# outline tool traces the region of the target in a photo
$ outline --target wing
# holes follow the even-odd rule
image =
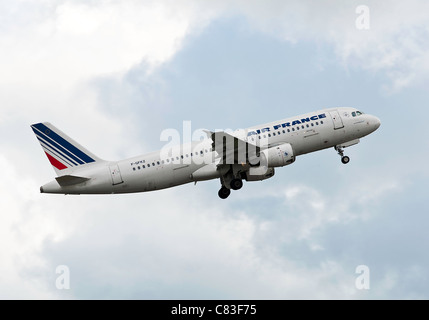
[[[259,164],[260,147],[255,144],[250,143],[232,135],[222,131],[220,132],[214,132],[206,131],[207,134],[212,141],[212,146],[213,150],[219,154],[220,160],[218,163],[218,166],[222,165],[241,164],[250,164],[252,167]]]

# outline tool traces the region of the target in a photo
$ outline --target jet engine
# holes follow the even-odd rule
[[[261,151],[259,159],[259,166],[250,167],[245,176],[246,181],[258,181],[267,179],[272,177],[275,173],[274,167],[280,167],[291,164],[295,161],[295,155],[294,157],[292,146],[288,143],[269,148]]]
[[[295,158],[292,147],[289,143],[285,143],[277,146],[266,149],[261,152],[261,164],[270,167],[282,167],[286,165],[292,164],[295,160]]]

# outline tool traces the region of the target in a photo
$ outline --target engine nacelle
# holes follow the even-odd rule
[[[250,167],[248,171],[246,173],[245,180],[248,181],[259,181],[264,180],[270,178],[274,176],[275,172],[274,168],[269,168],[265,166],[260,166],[256,167]]]
[[[291,164],[295,161],[295,158],[292,147],[289,143],[286,143],[281,145],[269,148],[261,151],[261,165],[264,165],[268,167],[280,167]]]

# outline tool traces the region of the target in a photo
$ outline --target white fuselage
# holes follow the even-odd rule
[[[200,180],[192,177],[196,171],[205,167],[214,169],[219,159],[219,153],[213,149],[212,140],[208,138],[205,140],[182,145],[173,151],[166,149],[115,162],[107,162],[91,164],[73,171],[72,175],[89,178],[86,181],[68,186],[60,186],[56,180],[41,187],[41,192],[50,193],[73,194],[101,194],[143,192],[168,188]],[[262,148],[270,148],[287,143],[292,146],[294,157],[316,151],[337,146],[357,143],[359,139],[375,131],[380,125],[379,119],[371,115],[363,114],[353,108],[335,108],[322,110],[244,129],[233,131],[232,135],[250,144],[254,144],[261,140],[266,142]],[[201,180],[207,180],[211,178],[219,178],[222,173],[218,173]]]

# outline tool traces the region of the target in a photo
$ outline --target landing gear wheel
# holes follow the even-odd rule
[[[226,188],[227,187],[223,187],[219,190],[218,194],[221,199],[225,199],[229,196],[231,192],[230,189]]]
[[[242,180],[240,179],[233,179],[230,183],[230,185],[231,189],[236,190],[238,190],[242,188],[243,184]]]
[[[348,156],[344,156],[344,151],[340,146],[336,146],[334,147],[335,149],[341,157],[341,162],[344,164],[348,164],[350,162],[350,158]]]

